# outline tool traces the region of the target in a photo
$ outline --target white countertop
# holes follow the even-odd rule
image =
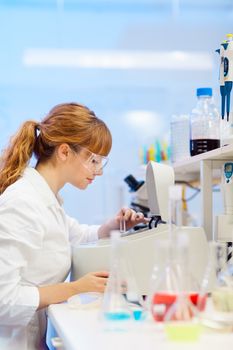
[[[153,350],[157,349],[162,350],[204,350],[209,349],[213,350],[226,349],[233,349],[233,333],[229,334],[213,333],[203,333],[198,342],[189,343],[171,342],[167,340],[162,328],[158,326],[155,322],[145,322],[135,321],[129,331],[108,331],[104,329],[104,325],[98,320],[98,310],[88,310],[70,309],[66,303],[62,304],[52,305],[48,308],[48,315],[59,336],[62,340],[66,350],[128,350]]]

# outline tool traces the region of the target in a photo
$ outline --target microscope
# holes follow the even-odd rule
[[[169,202],[168,193],[168,187],[174,185],[174,172],[172,167],[163,164],[150,161],[147,165],[146,170],[146,182],[142,181],[138,181],[131,175],[127,176],[124,180],[129,186],[131,192],[136,192],[131,204],[132,209],[143,212],[144,216],[150,218],[149,227],[147,228],[151,229],[156,227],[160,224],[166,224],[168,221],[168,200]]]
[[[141,230],[131,231],[122,234],[121,239],[127,242],[128,249],[125,252],[125,259],[129,260],[137,284],[138,290],[141,295],[148,295],[152,271],[155,264],[160,264],[161,255],[155,253],[158,248],[158,242],[169,237],[170,233],[169,220],[169,186],[174,185],[174,171],[171,166],[151,161],[147,164],[146,173],[146,182],[140,184],[137,190],[143,191],[143,187],[146,188],[148,204],[149,208],[148,216],[150,219],[150,225]],[[75,280],[89,272],[100,270],[109,270],[111,245],[110,239],[101,239],[96,242],[77,245],[72,247],[72,260],[71,279]],[[189,254],[190,270],[197,281],[201,282],[204,270],[207,260],[207,240],[203,228],[199,227],[189,227],[181,226],[177,232],[187,236],[189,243]]]
[[[149,217],[148,216],[150,210],[148,206],[148,199],[146,187],[146,184],[144,180],[139,181],[131,174],[124,179],[124,180],[127,184],[131,193],[133,193],[132,199],[130,205],[130,207],[136,211],[139,211],[143,213],[145,217]]]

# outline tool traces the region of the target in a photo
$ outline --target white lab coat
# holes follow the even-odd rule
[[[0,350],[25,350],[46,349],[45,342],[46,320],[45,309],[36,312],[39,302],[39,294],[37,286],[49,285],[64,281],[70,269],[71,263],[71,253],[70,244],[73,243],[97,240],[97,231],[99,226],[80,225],[76,220],[66,215],[58,200],[42,176],[33,168],[27,168],[21,178],[6,189],[0,197]]]

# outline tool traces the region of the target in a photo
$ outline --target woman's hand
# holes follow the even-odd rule
[[[121,222],[125,221],[126,230],[130,229],[131,228],[140,223],[148,223],[148,219],[144,217],[144,214],[140,212],[137,212],[132,209],[128,208],[122,208],[118,214],[117,213],[116,219],[118,223],[119,229],[120,227]]]
[[[127,208],[122,208],[118,214],[117,213],[116,217],[110,220],[99,228],[98,233],[99,238],[104,238],[109,237],[111,230],[118,230],[120,229],[120,225],[124,220],[126,229],[127,230],[131,228],[140,223],[148,223],[149,219],[144,217],[143,213],[134,211],[133,209]]]
[[[110,274],[106,271],[99,271],[95,272],[91,272],[85,275],[77,280],[73,282],[73,286],[76,290],[76,293],[91,292],[104,292],[108,279],[109,275]]]
[[[109,274],[107,271],[99,271],[95,272],[92,272],[85,275],[76,281],[56,284],[46,286],[38,287],[40,300],[38,308],[39,309],[46,307],[51,304],[59,303],[65,301],[70,297],[74,295],[79,293],[90,292],[100,292],[100,293],[104,292],[108,280]]]

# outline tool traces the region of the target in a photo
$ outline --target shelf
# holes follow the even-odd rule
[[[191,157],[183,161],[174,163],[173,166],[175,173],[176,180],[180,180],[193,181],[199,179],[200,175],[200,162],[204,160],[212,160],[212,167],[214,170],[213,177],[215,178],[220,176],[220,164],[228,160],[233,160],[233,145],[231,144],[202,154]]]
[[[201,222],[206,234],[208,240],[211,240],[215,237],[214,232],[214,223],[212,189],[213,179],[216,178],[220,179],[222,171],[222,165],[227,161],[233,161],[233,145],[232,144],[192,157],[180,162],[174,163],[173,166],[176,181],[180,180],[189,182],[193,181],[200,180],[200,185],[201,193],[200,191],[201,203]]]

